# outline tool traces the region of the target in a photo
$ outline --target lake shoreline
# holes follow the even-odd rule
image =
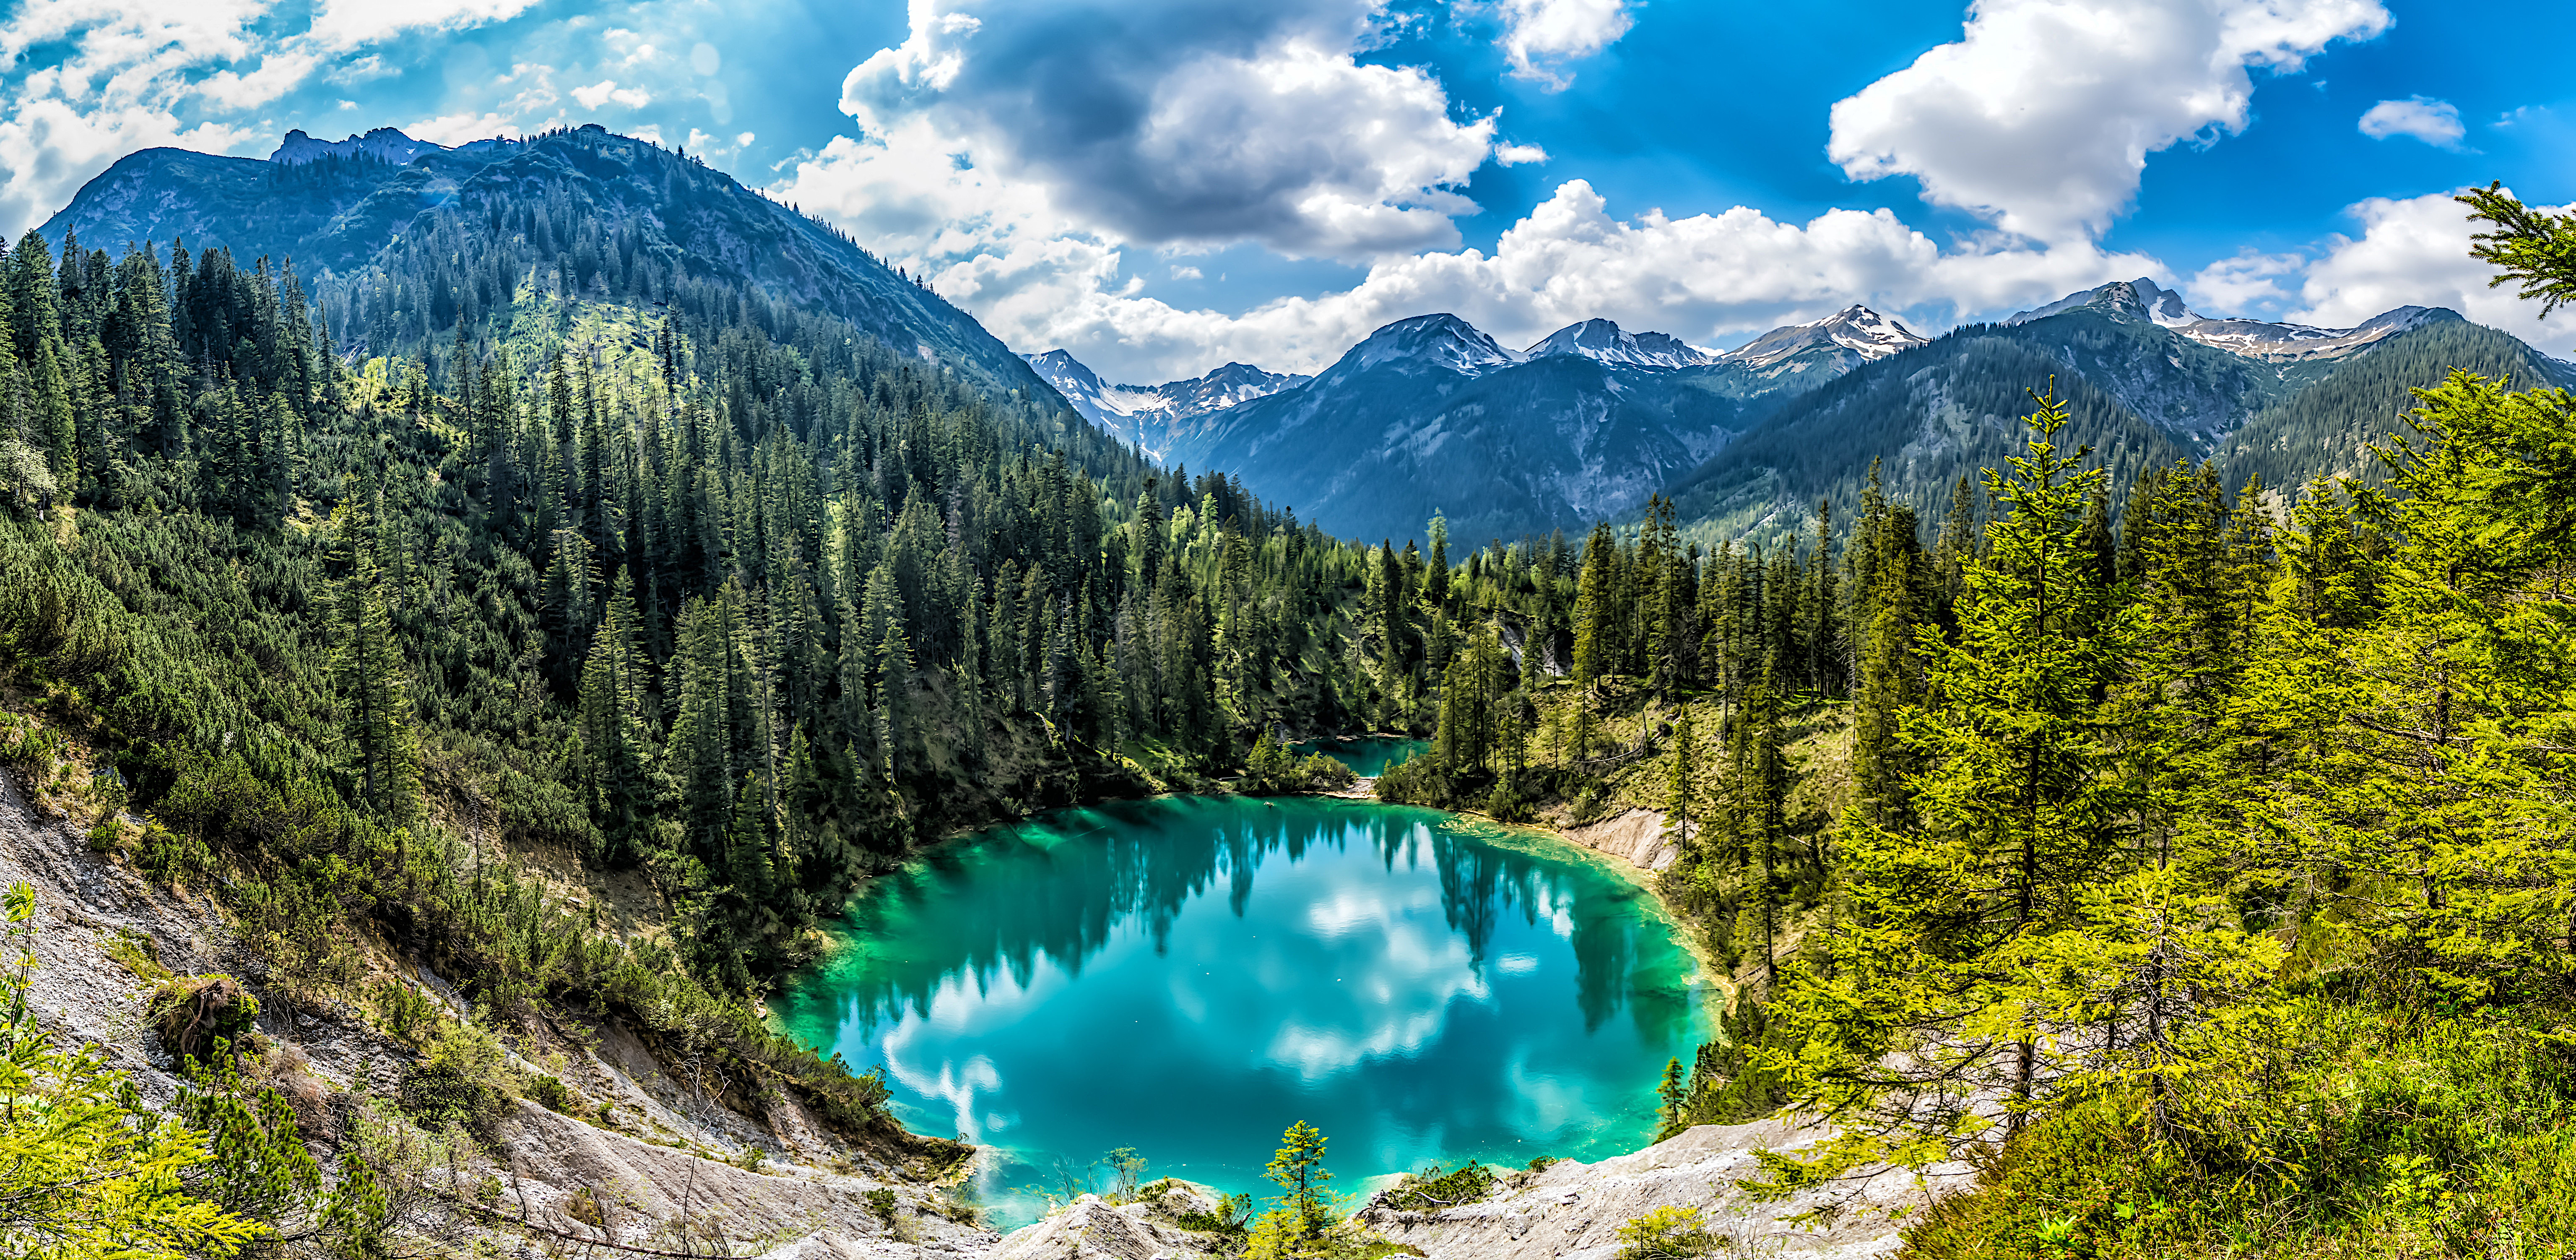
[[[1606,1105],[1602,1120],[1629,1109],[1669,1053],[1685,1056],[1705,1037],[1715,1014],[1709,978],[1714,974],[1657,897],[1614,860],[1545,828],[1499,823],[1489,817],[1362,799],[1354,803],[1367,808],[1325,804],[1322,793],[1256,797],[1240,793],[1177,792],[1038,812],[1023,824],[1036,830],[1014,842],[1009,825],[994,829],[993,848],[957,851],[928,865],[910,864],[894,884],[876,886],[874,909],[854,914],[834,934],[846,947],[830,951],[836,960],[822,964],[826,975],[805,972],[770,1004],[770,1026],[823,1047],[826,1053],[847,1052],[852,1062],[864,1065],[884,1053],[874,1049],[888,1024],[871,1033],[862,1025],[848,1025],[837,1037],[832,1030],[848,1019],[850,994],[882,990],[882,997],[946,992],[946,968],[960,965],[920,951],[920,940],[947,938],[969,943],[959,959],[981,950],[989,954],[960,974],[986,976],[960,990],[965,1000],[934,1019],[925,1008],[910,1017],[924,1022],[903,1035],[901,1055],[886,1057],[890,1084],[901,1078],[904,1114],[922,1132],[949,1132],[951,1107],[973,1107],[977,1115],[996,1107],[1019,1131],[1006,1137],[986,1132],[967,1137],[981,1148],[976,1164],[984,1193],[1017,1199],[1023,1180],[1044,1180],[1042,1155],[1060,1145],[1035,1136],[1062,1124],[1044,1118],[1068,1107],[1034,1101],[1042,1097],[1077,1098],[1086,1091],[1104,1088],[1100,1080],[1061,1094],[1052,1078],[1053,1058],[1033,1059],[1014,1041],[1023,1035],[1011,1029],[1046,1027],[1050,1037],[1067,1035],[1093,1018],[1109,1021],[1091,1032],[1098,1045],[1127,1044],[1129,1016],[1139,1012],[1084,998],[1076,1015],[1062,1005],[1034,1023],[1026,1015],[993,1016],[994,1002],[1041,1002],[1071,975],[1083,983],[1101,984],[1114,970],[1119,951],[1100,956],[1105,922],[1072,913],[1062,928],[1028,917],[1032,910],[1074,904],[1057,896],[1031,896],[1027,890],[1047,887],[1008,872],[1019,869],[1065,872],[1071,879],[1098,881],[1098,888],[1117,891],[1148,886],[1128,882],[1135,878],[1178,880],[1165,893],[1142,897],[1133,906],[1165,905],[1166,912],[1179,901],[1166,899],[1189,883],[1191,897],[1215,897],[1219,912],[1212,918],[1165,919],[1159,932],[1183,923],[1177,946],[1180,958],[1199,948],[1202,958],[1241,960],[1245,975],[1306,976],[1293,998],[1281,988],[1279,1004],[1245,995],[1239,985],[1212,985],[1197,977],[1208,961],[1183,962],[1178,973],[1190,977],[1190,1000],[1174,1010],[1187,1012],[1176,1027],[1197,1030],[1259,1026],[1272,1019],[1301,1037],[1283,1039],[1266,1034],[1253,1039],[1260,1047],[1291,1047],[1278,1068],[1292,1082],[1324,1059],[1313,1059],[1339,1036],[1352,1047],[1376,1046],[1370,1057],[1387,1054],[1383,1038],[1418,1035],[1428,1010],[1392,1020],[1375,1003],[1384,998],[1347,1006],[1355,989],[1336,988],[1347,975],[1355,987],[1376,967],[1401,981],[1425,959],[1441,955],[1422,946],[1452,933],[1496,933],[1472,955],[1482,959],[1472,982],[1461,980],[1480,995],[1488,984],[1527,994],[1532,973],[1561,979],[1537,982],[1564,986],[1548,1000],[1568,1003],[1609,1001],[1609,1006],[1583,1006],[1591,1018],[1576,1016],[1577,1005],[1523,1009],[1521,1016],[1493,1016],[1487,998],[1471,1004],[1469,1010],[1487,1013],[1456,1016],[1462,1020],[1504,1019],[1534,1046],[1552,1045],[1558,1066],[1540,1077],[1577,1079],[1569,1074],[1609,1072],[1598,1084],[1615,1088],[1591,1091]],[[1395,936],[1391,938],[1408,946],[1390,951],[1361,941],[1376,941],[1378,928],[1357,937],[1340,928],[1309,931],[1304,901],[1270,925],[1253,927],[1249,942],[1230,941],[1215,949],[1210,934],[1242,931],[1240,903],[1231,914],[1222,913],[1227,894],[1223,877],[1210,884],[1204,871],[1222,871],[1240,859],[1239,845],[1264,844],[1278,870],[1264,863],[1262,887],[1274,887],[1274,881],[1318,878],[1316,873],[1343,862],[1345,896],[1325,897],[1310,903],[1347,913],[1360,912],[1348,923],[1377,922],[1379,896]],[[1468,1107],[1481,1123],[1505,1125],[1495,1131],[1496,1142],[1477,1142],[1473,1149],[1477,1158],[1522,1163],[1531,1153],[1592,1160],[1626,1152],[1646,1139],[1592,1128],[1596,1121],[1544,1136],[1536,1130],[1519,1131],[1531,1145],[1517,1145],[1511,1126],[1521,1122],[1485,1114],[1517,1116],[1530,1096],[1498,1077],[1491,1089],[1470,1089],[1449,1105]],[[1203,1150],[1189,1155],[1189,1144],[1136,1133],[1118,1138],[1163,1153],[1172,1163],[1158,1161],[1157,1168],[1229,1186],[1254,1177],[1258,1167],[1219,1173]],[[1113,840],[1110,853],[1124,852],[1123,867],[1134,875],[1111,874],[1084,837],[1106,831],[1112,836],[1131,836],[1128,827],[1163,827],[1163,834],[1193,836],[1184,847],[1139,863],[1130,840]],[[1335,857],[1341,844],[1299,849],[1298,834],[1377,835],[1381,847],[1399,834],[1424,837],[1410,842],[1427,846],[1390,869],[1381,869],[1397,849],[1382,854],[1356,842],[1348,859]],[[1401,1116],[1410,1112],[1378,1109],[1374,1092],[1398,1087],[1372,1084],[1332,1105],[1348,1112],[1336,1130],[1348,1129],[1354,1136],[1384,1121],[1356,1117]],[[1250,962],[1240,945],[1255,941],[1268,959],[1304,957],[1296,951],[1325,950],[1327,955],[1285,970]],[[1449,1056],[1464,1054],[1483,1073],[1489,1065],[1470,1047],[1489,1043],[1469,1032],[1446,1033]],[[1418,1068],[1371,1069],[1394,1071],[1405,1092],[1424,1089],[1423,1081],[1453,1082],[1456,1078]],[[1604,1050],[1625,1046],[1608,1059],[1585,1052],[1566,1059],[1564,1046],[1605,1035]],[[1638,1010],[1661,1012],[1632,1025],[1625,1016],[1595,1030],[1595,1022],[1629,1003],[1645,1002]],[[944,1057],[919,1057],[927,1054],[918,1038],[944,1036],[966,1039],[938,1053]],[[968,1101],[1011,1081],[1020,1103]],[[1614,977],[1613,988],[1580,999],[1583,975]],[[1448,1152],[1420,1150],[1389,1165],[1392,1173]],[[1627,959],[1660,959],[1647,970],[1634,973],[1644,987],[1629,989]],[[1001,1069],[997,1079],[989,1067],[973,1067],[951,1077],[949,1063],[983,1064],[987,1057]],[[1127,904],[1125,891],[1103,901],[1097,892],[1080,897],[1081,904]],[[952,1027],[960,1019],[997,1019],[983,1028],[961,1033]],[[1144,1047],[1175,1044],[1169,1032],[1144,1032]],[[1434,985],[1423,1000],[1444,1009],[1450,990]],[[1434,874],[1433,850],[1447,853],[1482,853],[1482,858],[1443,859]],[[1536,905],[1536,920],[1510,909],[1515,902]],[[1526,883],[1524,877],[1506,873],[1538,870],[1557,872]],[[1628,1063],[1616,1056],[1645,1052],[1651,1060]],[[1015,850],[1057,856],[1015,860]],[[1388,1059],[1390,1066],[1414,1060],[1414,1051]],[[1238,1056],[1216,1054],[1205,1063],[1232,1063]],[[1010,861],[1036,860],[1036,867],[1011,868]],[[1238,1163],[1230,1146],[1218,1164]],[[1333,962],[1328,951],[1358,949]],[[1254,1005],[1225,1014],[1225,1003]],[[1109,817],[1089,816],[1088,811],[1106,806]],[[1201,1004],[1216,1003],[1215,1016],[1202,1013]],[[1593,960],[1562,971],[1569,959]],[[1611,940],[1634,940],[1633,947],[1606,944]],[[1497,901],[1482,911],[1476,897]],[[981,921],[1003,930],[961,925]],[[1154,1110],[1141,1104],[1131,1114],[1142,1115]],[[1007,943],[1027,928],[1025,942]],[[1273,938],[1273,928],[1295,933]],[[1152,946],[1153,957],[1161,957],[1163,945]],[[990,1077],[977,1085],[976,1070]],[[1127,951],[1145,948],[1134,944],[1118,947]],[[1156,1024],[1147,1010],[1145,1024]]]

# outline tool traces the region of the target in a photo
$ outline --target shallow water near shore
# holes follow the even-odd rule
[[[896,1114],[915,1130],[988,1145],[973,1186],[992,1223],[1008,1227],[1043,1215],[1045,1196],[1107,1184],[1103,1153],[1130,1147],[1148,1161],[1144,1177],[1179,1176],[1233,1192],[1268,1193],[1260,1171],[1290,1123],[1309,1120],[1325,1132],[1336,1188],[1355,1192],[1368,1177],[1466,1157],[1519,1166],[1538,1154],[1590,1160],[1636,1148],[1655,1127],[1655,1081],[1668,1057],[1688,1059],[1707,1032],[1698,968],[1651,897],[1602,859],[1545,835],[1418,809],[1339,800],[1168,797],[1058,812],[942,846],[866,889],[841,926],[832,955],[788,984],[771,1008],[780,1029],[864,1069],[882,1065]]]

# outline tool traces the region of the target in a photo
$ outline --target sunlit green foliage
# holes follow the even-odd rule
[[[229,1258],[269,1234],[263,1224],[226,1209],[225,1197],[256,1210],[274,1188],[248,1185],[256,1176],[225,1164],[190,1182],[214,1158],[241,1155],[230,1125],[211,1154],[205,1133],[146,1108],[123,1073],[107,1069],[100,1048],[58,1049],[27,1000],[33,973],[34,893],[20,883],[6,891],[5,920],[7,957],[0,973],[0,1208],[0,1251],[37,1260],[178,1260],[188,1257]],[[251,1144],[269,1145],[264,1134]]]

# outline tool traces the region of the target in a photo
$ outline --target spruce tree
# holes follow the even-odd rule
[[[1578,581],[1574,623],[1572,678],[1579,687],[1592,688],[1616,669],[1618,648],[1614,623],[1619,613],[1617,585],[1617,544],[1606,522],[1596,524],[1585,545]]]
[[[346,551],[346,575],[341,579],[336,617],[336,686],[345,715],[350,767],[360,799],[388,820],[409,821],[417,806],[419,779],[407,671],[391,620],[378,538],[380,514],[344,503],[335,523]]]
[[[1854,913],[1838,917],[1824,951],[1831,964],[1788,988],[1777,1013],[1796,1055],[1761,1050],[1766,1067],[1785,1072],[1804,1104],[1871,1119],[1849,1130],[1841,1154],[1922,1156],[1972,1142],[1984,1127],[1979,1101],[2000,1097],[2007,1132],[2015,1130],[2080,1052],[2076,1034],[2092,1009],[2070,1010],[2031,962],[2064,947],[2053,936],[2083,930],[2086,892],[2115,862],[2126,803],[2097,696],[2119,671],[2134,638],[2129,620],[2111,613],[2081,529],[2087,502],[2108,474],[2056,445],[2069,418],[2055,394],[2038,396],[2027,451],[1987,478],[1988,491],[2008,512],[1991,526],[1981,555],[1965,563],[1956,639],[1924,635],[1927,704],[1905,713],[1903,743],[1927,768],[1909,785],[1918,825],[1899,831],[1864,824],[1845,827],[1845,880]]]

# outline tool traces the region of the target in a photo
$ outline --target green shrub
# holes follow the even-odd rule
[[[1700,1209],[1693,1207],[1663,1207],[1627,1221],[1618,1228],[1617,1235],[1621,1245],[1617,1260],[1681,1260],[1708,1255],[1718,1250],[1720,1241],[1704,1228]]]
[[[1491,1194],[1496,1178],[1492,1168],[1471,1161],[1445,1173],[1436,1165],[1419,1174],[1409,1174],[1381,1200],[1388,1206],[1403,1211],[1434,1212],[1482,1200]]]
[[[560,1078],[550,1074],[535,1074],[528,1082],[527,1090],[529,1098],[552,1111],[569,1116],[577,1116],[581,1114],[573,1091]]]
[[[401,1108],[423,1127],[434,1131],[456,1123],[479,1131],[507,1109],[511,1074],[498,1041],[488,1031],[472,1023],[448,1023],[430,1046],[427,1055],[404,1073],[399,1094]]]
[[[174,978],[173,973],[159,962],[156,944],[150,936],[129,927],[120,927],[102,943],[101,950],[140,980],[157,983],[168,982]]]
[[[240,1049],[252,1037],[260,1007],[258,1000],[230,975],[214,974],[173,978],[165,982],[149,1003],[153,1023],[166,1049],[183,1060],[206,1058],[218,1053],[221,1043]]]
[[[1239,1246],[1249,1235],[1251,1216],[1255,1201],[1250,1193],[1221,1196],[1214,1211],[1181,1213],[1176,1220],[1180,1227],[1193,1232],[1214,1234],[1230,1241],[1230,1245]]]
[[[2558,1255],[2576,1253],[2576,1039],[2551,1009],[2479,1011],[2447,1017],[2310,1000],[2276,1009],[2270,1036],[2248,1060],[2217,1071],[2193,1092],[2168,1094],[2166,1108],[2191,1123],[2162,1142],[2150,1140],[2150,1098],[2142,1091],[2093,1096],[2044,1113],[2008,1143],[1973,1192],[1946,1198],[1907,1231],[1908,1255],[1928,1260],[2056,1260],[2071,1256],[2197,1257],[2231,1250],[2275,1255]]]

